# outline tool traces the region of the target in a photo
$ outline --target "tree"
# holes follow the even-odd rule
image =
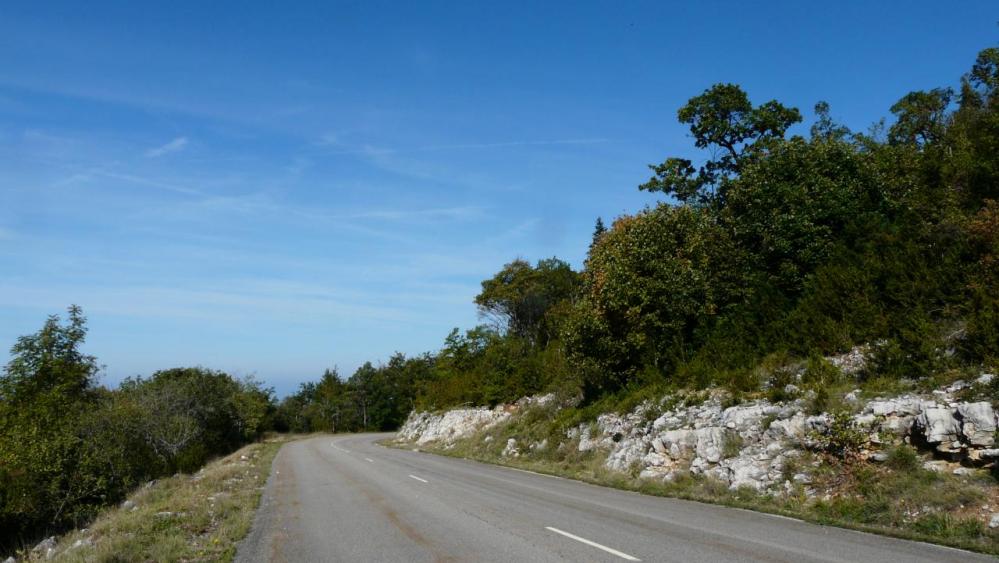
[[[91,389],[99,368],[94,357],[83,353],[80,349],[86,337],[86,320],[80,307],[73,305],[68,308],[68,324],[63,325],[57,315],[51,315],[37,334],[20,337],[10,351],[13,357],[6,367],[4,374],[0,379],[0,398],[12,406],[33,402],[40,395],[53,394],[69,401],[75,401]]]
[[[342,431],[347,429],[346,425],[340,424],[348,422],[352,419],[350,389],[346,383],[342,381],[336,368],[325,370],[320,382],[316,385],[313,400],[318,410],[317,415],[321,423],[315,428],[333,432]]]
[[[673,157],[658,165],[649,165],[655,174],[649,181],[639,186],[643,190],[671,195],[682,202],[700,205],[720,205],[724,200],[728,181],[739,172],[748,161],[764,153],[769,142],[783,138],[788,128],[802,119],[798,109],[785,107],[773,99],[755,108],[742,88],[733,84],[716,84],[700,95],[690,99],[677,113],[679,121],[689,126],[697,148],[714,150],[714,156],[699,168],[695,168],[691,160]]]
[[[591,252],[593,248],[596,245],[600,238],[606,231],[606,229],[601,217],[597,217],[590,245]]]
[[[711,265],[714,249],[727,247],[721,239],[724,235],[705,208],[674,207],[663,204],[633,216],[620,217],[595,247],[588,262],[582,299],[570,315],[566,332],[567,346],[572,356],[583,365],[591,378],[585,382],[589,395],[619,388],[645,367],[665,374],[695,342],[695,330],[715,316],[726,297],[717,294],[727,283],[714,283]]]
[[[999,48],[989,48],[980,52],[970,72],[963,77],[958,109],[953,115],[947,136],[948,156],[944,163],[947,180],[951,188],[963,198],[966,207],[973,212],[981,206],[986,199],[999,200]]]
[[[921,146],[936,143],[942,139],[946,130],[947,110],[953,95],[953,90],[949,88],[937,88],[929,91],[914,91],[906,95],[892,106],[890,110],[896,117],[898,121],[889,129],[889,141],[896,144],[907,144]]]
[[[348,381],[354,398],[355,404],[361,423],[360,427],[362,431],[367,431],[369,427],[370,417],[370,409],[372,400],[376,391],[377,384],[375,380],[378,371],[370,362],[366,362],[358,368]]]
[[[557,310],[556,305],[561,302],[571,300],[576,293],[580,283],[579,276],[567,263],[556,258],[539,260],[534,268],[528,262],[519,259],[507,264],[492,278],[482,282],[482,292],[474,298],[481,315],[492,318],[500,328],[535,345],[544,346],[557,336],[557,322],[550,316]]]
[[[98,505],[107,485],[100,475],[80,470],[88,464],[87,450],[83,447],[86,434],[81,419],[98,405],[98,394],[93,384],[98,371],[96,359],[80,351],[86,335],[86,320],[80,308],[74,305],[68,309],[68,324],[61,324],[59,316],[51,315],[37,333],[19,338],[11,350],[13,356],[0,377],[0,531],[0,543],[41,526],[59,527],[77,520]]]
[[[833,121],[830,114],[830,107],[828,103],[824,101],[820,101],[815,105],[814,109],[817,119],[810,129],[810,133],[813,139],[820,139],[830,141],[842,141],[851,134],[850,129]]]
[[[866,214],[876,213],[881,204],[875,175],[855,146],[847,142],[821,136],[808,141],[799,137],[775,143],[767,159],[760,159],[747,166],[733,184],[722,218],[742,248],[752,253],[757,271],[763,274],[765,281],[792,295],[798,294],[806,277],[828,258],[834,245],[846,238],[849,229]]]

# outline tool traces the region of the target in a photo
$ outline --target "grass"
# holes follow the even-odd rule
[[[248,533],[275,455],[282,445],[294,437],[277,436],[247,446],[230,455],[207,464],[203,469],[191,475],[179,474],[153,482],[133,493],[124,505],[104,510],[88,528],[75,531],[59,539],[55,561],[77,562],[162,561],[230,561],[234,557],[237,543]]]
[[[633,475],[609,470],[604,466],[606,452],[578,452],[578,440],[567,440],[563,430],[567,420],[578,421],[572,414],[548,409],[533,409],[506,422],[459,441],[450,449],[422,447],[432,453],[518,468],[651,495],[685,499],[778,514],[818,523],[999,555],[999,531],[988,529],[985,522],[992,511],[999,511],[999,488],[994,477],[982,472],[973,476],[957,476],[924,470],[918,452],[909,446],[900,446],[889,451],[888,461],[883,464],[860,461],[845,462],[829,454],[807,453],[784,468],[788,474],[801,470],[811,474],[814,496],[806,495],[806,484],[794,483],[789,494],[775,495],[748,489],[730,490],[726,484],[709,478],[685,476],[669,482],[640,479]],[[510,437],[517,438],[522,454],[515,458],[501,456],[502,447]],[[540,452],[531,452],[527,445],[543,437],[549,438],[549,448]],[[741,445],[735,440],[725,440],[726,455],[736,452]],[[494,438],[488,442],[483,439],[488,435]]]

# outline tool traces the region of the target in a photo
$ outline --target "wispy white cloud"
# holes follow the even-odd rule
[[[195,189],[156,180],[136,175],[105,171],[96,171],[95,174],[108,178],[145,186],[151,187],[162,190],[191,195],[205,196],[205,193]]]
[[[530,140],[499,142],[483,143],[448,144],[438,145],[429,145],[415,148],[410,150],[419,151],[431,151],[454,150],[526,147],[567,145],[582,145],[597,144],[609,142],[609,139],[597,138],[581,138],[577,139],[543,140]]]
[[[320,138],[315,145],[340,147],[331,154],[357,154],[370,157],[396,154],[458,150],[493,149],[505,148],[574,145],[591,145],[611,142],[610,139],[600,138],[584,138],[545,140],[521,140],[479,143],[465,143],[426,145],[405,148],[397,148],[379,147],[366,144],[354,147],[346,147],[334,134],[327,134]]]
[[[339,146],[342,142],[341,137],[338,133],[334,132],[326,132],[319,137],[314,143],[318,146]]]
[[[145,152],[145,156],[151,158],[157,158],[165,155],[183,150],[188,143],[188,138],[182,136],[172,140],[163,145],[150,149]]]
[[[519,239],[527,235],[536,230],[541,222],[541,218],[530,218],[519,223],[502,232],[495,236],[489,238],[488,241],[491,244]]]
[[[462,220],[480,216],[485,209],[480,206],[458,206],[456,207],[417,209],[393,209],[371,210],[330,216],[330,218],[345,219],[369,219],[392,220],[435,219],[443,219]]]

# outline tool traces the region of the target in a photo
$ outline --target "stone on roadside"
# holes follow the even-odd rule
[[[519,456],[519,452],[517,448],[517,444],[516,439],[510,438],[501,454],[505,457],[515,457]]]

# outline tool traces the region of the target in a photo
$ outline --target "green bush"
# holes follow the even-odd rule
[[[885,463],[886,466],[897,471],[913,471],[919,468],[919,457],[917,451],[913,447],[906,445],[898,445],[888,450],[888,457]]]
[[[825,451],[841,459],[848,460],[854,460],[867,441],[867,435],[855,426],[851,414],[842,410],[832,414],[828,429],[824,432],[814,431],[812,438]]]

